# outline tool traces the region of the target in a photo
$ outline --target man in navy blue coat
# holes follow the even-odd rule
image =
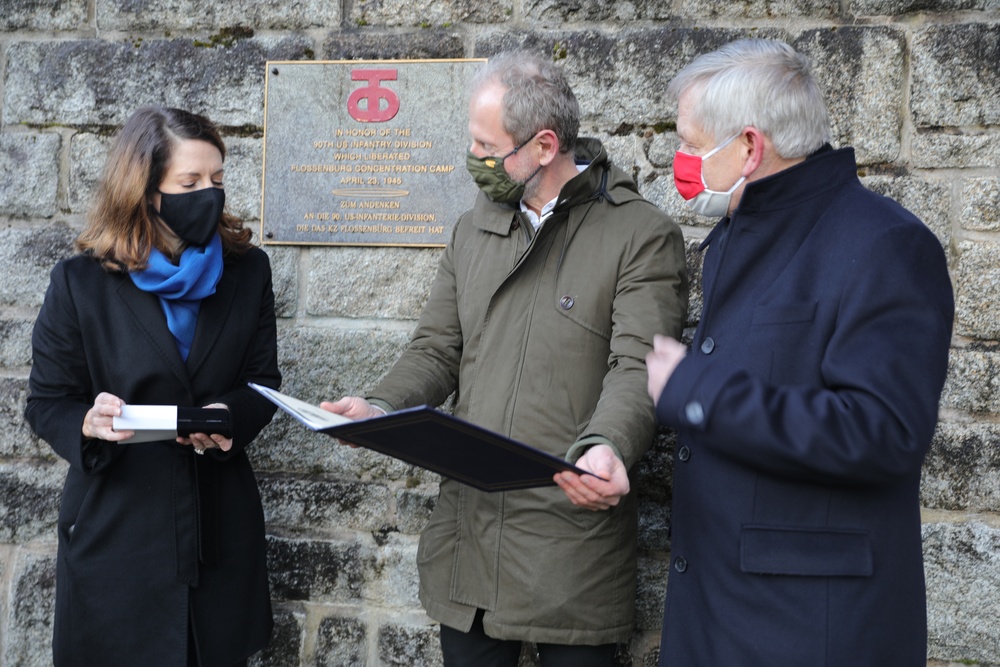
[[[669,92],[678,103],[677,132],[681,143],[673,165],[678,191],[698,213],[722,218],[704,241],[704,309],[690,351],[676,340],[660,336],[647,359],[650,389],[660,423],[677,429],[671,562],[660,656],[660,666],[872,667],[925,665],[927,630],[918,491],[921,465],[932,437],[946,371],[953,315],[953,295],[942,245],[920,220],[890,199],[866,190],[858,180],[853,148],[831,149],[827,109],[805,58],[781,42],[745,39],[694,59],[670,84]]]

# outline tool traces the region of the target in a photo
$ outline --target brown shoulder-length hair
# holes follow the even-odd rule
[[[225,159],[226,149],[216,126],[205,117],[179,109],[150,106],[136,110],[119,131],[106,163],[91,206],[87,214],[85,228],[76,240],[76,248],[95,257],[109,270],[138,271],[146,267],[151,249],[155,247],[165,253],[170,249],[164,238],[164,225],[149,202],[161,183],[176,145],[183,140],[194,139],[205,141],[216,147]],[[251,246],[252,232],[236,217],[225,211],[218,227],[224,254],[244,254]]]

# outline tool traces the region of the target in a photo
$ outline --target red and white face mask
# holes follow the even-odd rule
[[[729,137],[703,156],[697,156],[680,151],[675,152],[673,167],[676,188],[688,205],[698,214],[711,217],[721,217],[728,214],[731,195],[746,180],[742,175],[728,191],[722,192],[709,190],[703,176],[703,161],[717,153],[738,137],[740,132]]]

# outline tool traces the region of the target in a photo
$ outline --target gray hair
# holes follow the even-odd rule
[[[540,55],[529,51],[504,52],[490,58],[485,66],[477,72],[471,86],[473,93],[490,84],[498,84],[506,88],[503,96],[501,120],[504,129],[518,146],[526,142],[539,132],[546,129],[554,131],[558,139],[561,153],[566,153],[574,149],[579,129],[579,105],[562,69]]]
[[[713,52],[699,56],[681,70],[669,84],[667,94],[675,101],[688,91],[697,96],[692,107],[696,123],[718,142],[748,126],[755,127],[769,138],[780,156],[787,159],[804,157],[831,140],[828,111],[817,83],[811,74],[808,59],[783,42],[759,39],[748,39],[732,42]]]

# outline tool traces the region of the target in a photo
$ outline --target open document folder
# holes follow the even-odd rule
[[[423,406],[397,411],[375,418],[353,421],[269,388],[249,382],[248,384],[308,428],[416,465],[484,491],[502,491],[552,485],[555,472],[569,470],[581,474],[591,474],[557,457],[429,407]]]

